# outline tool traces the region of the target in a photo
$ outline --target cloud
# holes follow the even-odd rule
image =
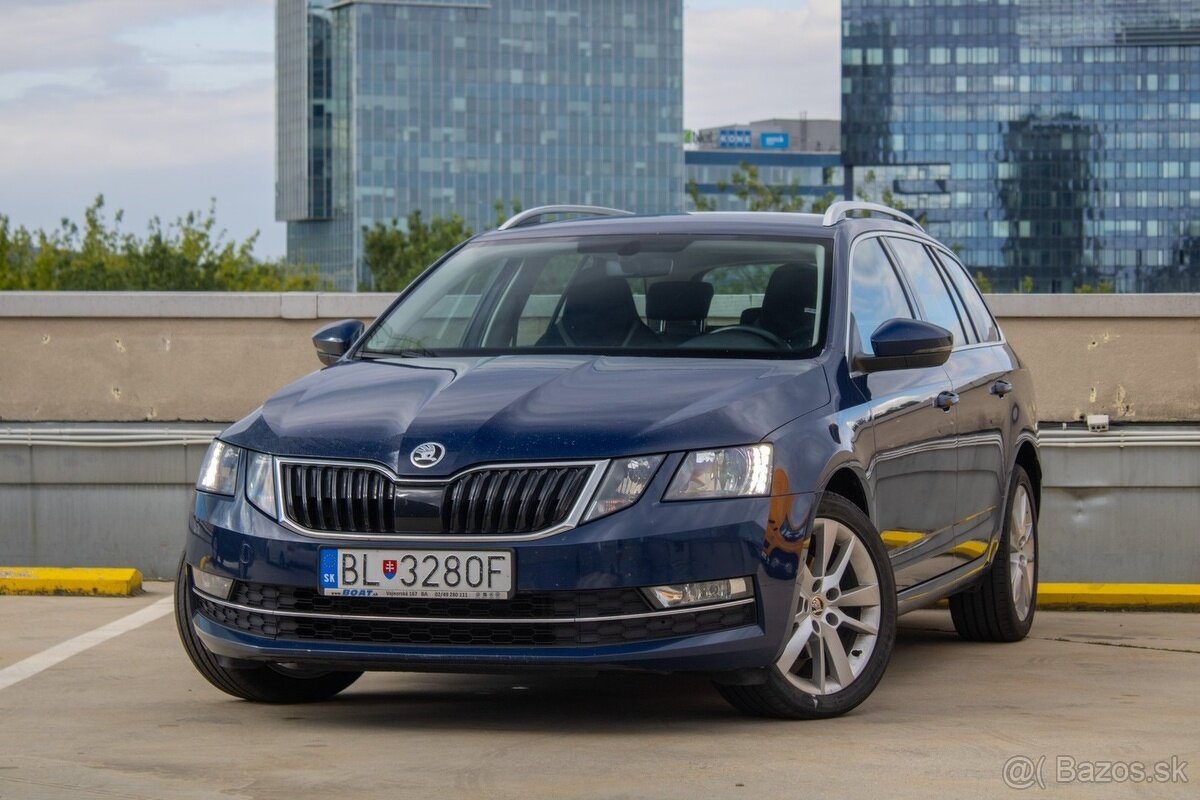
[[[150,215],[171,219],[218,198],[218,219],[237,239],[261,228],[260,254],[279,255],[283,250],[283,227],[273,220],[274,169],[273,0],[3,0],[5,45],[0,51],[0,211],[19,225],[53,228],[64,214],[76,217],[97,193],[105,193],[110,209],[125,208],[127,229],[139,230]],[[685,0],[685,125],[698,128],[808,112],[811,119],[840,116],[840,5],[838,0]]]
[[[684,31],[685,86],[684,109],[685,125],[694,129],[777,117],[794,118],[805,110],[810,118],[840,118],[840,3],[836,0],[811,0],[797,8],[783,8],[777,3],[758,3],[735,8],[689,7],[685,10]]]
[[[223,159],[259,152],[269,161],[273,139],[273,87],[269,82],[217,92],[170,93],[155,91],[135,91],[138,82],[125,75],[127,92],[101,97],[68,89],[44,96],[36,103],[22,102],[20,114],[14,114],[9,107],[18,103],[0,104],[0,174],[39,173],[50,166],[57,171],[70,171],[82,179],[96,170],[173,167],[190,164],[219,165]]]
[[[126,208],[127,229],[139,229],[151,215],[171,219],[218,199],[219,221],[238,239],[262,229],[261,253],[282,254],[282,230],[273,220],[274,124],[272,0],[45,0],[10,2],[5,3],[5,48],[0,50],[0,198],[0,211],[19,225],[50,228],[64,215],[77,217],[95,195],[105,193],[111,209]]]
[[[0,76],[14,72],[57,70],[80,66],[100,69],[136,64],[142,59],[142,48],[120,39],[120,35],[134,29],[165,25],[190,16],[232,14],[271,6],[271,0],[105,0],[10,0],[5,3],[4,23],[7,34],[0,52]]]

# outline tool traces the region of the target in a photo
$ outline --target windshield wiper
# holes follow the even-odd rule
[[[436,353],[432,350],[425,346],[424,342],[409,336],[388,336],[384,343],[394,346],[383,350],[365,347],[359,351],[358,355],[369,359],[390,358],[407,358],[436,357]]]
[[[401,349],[384,351],[367,350],[363,350],[358,353],[359,358],[370,360],[375,360],[391,358],[409,358],[436,357],[436,352],[423,347],[410,347]]]

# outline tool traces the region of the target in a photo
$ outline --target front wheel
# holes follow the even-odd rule
[[[180,638],[189,658],[201,675],[217,688],[235,697],[256,702],[282,704],[316,702],[330,698],[349,686],[361,676],[362,672],[330,671],[307,671],[278,664],[248,664],[244,667],[230,668],[223,666],[196,635],[192,622],[195,596],[192,588],[187,564],[181,560],[175,586],[175,617]]]
[[[838,495],[826,493],[820,502],[805,558],[799,567],[790,629],[776,663],[769,668],[764,683],[752,685],[717,685],[721,695],[739,710],[759,716],[795,719],[814,719],[838,716],[856,707],[872,693],[886,669],[895,640],[897,614],[895,583],[886,550],[873,524],[859,508]]]
[[[978,585],[949,598],[952,620],[956,630],[962,638],[972,641],[1013,642],[1023,639],[1031,629],[1037,597],[1037,555],[1038,551],[1037,512],[1031,480],[1023,467],[1015,466],[1003,530],[996,555]]]

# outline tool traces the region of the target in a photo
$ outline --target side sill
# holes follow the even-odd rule
[[[897,603],[899,615],[930,606],[978,580],[990,564],[986,554],[979,558],[938,577],[909,588],[898,594]]]

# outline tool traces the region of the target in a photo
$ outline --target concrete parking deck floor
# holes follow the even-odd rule
[[[1019,796],[1005,784],[1005,763],[1018,756],[1042,762],[1042,789],[1029,773],[1027,797],[1195,797],[1200,778],[1200,614],[1039,613],[1031,639],[1015,645],[968,644],[952,635],[947,612],[931,611],[906,616],[892,664],[874,696],[848,717],[817,723],[763,721],[738,716],[702,680],[689,677],[625,675],[573,679],[369,674],[336,700],[312,706],[268,707],[232,700],[208,686],[184,658],[169,614],[85,651],[0,691],[0,798],[224,798],[645,798],[974,797]],[[152,583],[139,598],[0,597],[0,669],[169,596],[170,585]],[[1175,757],[1174,782],[1130,785],[1121,763],[1169,762]],[[1086,762],[1121,762],[1092,774],[1109,782],[1082,783]],[[1058,757],[1073,759],[1075,780],[1056,766]],[[1022,778],[1021,762],[1012,762],[1009,780]]]

